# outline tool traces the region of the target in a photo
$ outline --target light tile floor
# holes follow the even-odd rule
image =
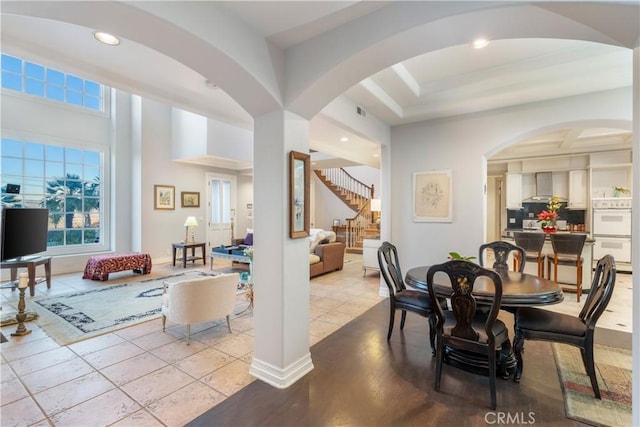
[[[184,343],[185,326],[172,324],[164,334],[158,319],[66,346],[60,346],[39,328],[36,321],[26,323],[32,333],[23,337],[10,337],[16,325],[0,328],[9,341],[1,345],[1,387],[0,426],[181,426],[255,380],[249,373],[253,343],[253,328],[251,310],[232,319],[233,334],[229,334],[224,321],[192,326],[192,343],[188,346]],[[370,272],[363,278],[360,256],[347,254],[347,263],[342,271],[319,276],[311,280],[310,346],[319,341],[382,300],[379,295],[379,274]],[[36,286],[37,294],[52,295],[105,285],[101,283],[81,279],[81,273],[54,276],[51,290],[43,284]],[[2,289],[3,314],[16,309],[18,292]],[[153,275],[167,275],[183,268],[168,265],[154,266]],[[111,275],[117,281],[131,281],[130,271]],[[216,261],[215,268],[229,268],[229,261]]]
[[[232,319],[233,334],[229,335],[224,322],[214,322],[192,327],[192,345],[186,346],[184,342],[184,326],[173,325],[163,334],[159,319],[66,346],[60,346],[51,339],[33,321],[27,324],[32,333],[23,337],[10,337],[16,326],[2,327],[1,331],[11,339],[0,346],[0,367],[1,387],[0,426],[181,426],[255,380],[248,373],[252,355],[253,329],[251,311]],[[360,255],[348,255],[344,270],[311,279],[310,345],[314,344],[379,302],[379,274],[370,272],[363,278]],[[624,347],[631,335],[631,274],[619,274],[612,302],[598,324],[608,332],[595,335],[605,338],[616,332],[620,342],[607,344]],[[54,276],[52,288],[48,291],[43,283],[37,287],[37,293],[53,295],[79,289],[90,289],[103,284],[81,279],[81,273]],[[585,298],[578,305],[573,294],[566,294],[565,302],[547,308],[572,314],[578,313]],[[6,289],[1,291],[3,312],[15,310],[18,293]],[[183,269],[164,265],[154,267],[153,275],[163,275]],[[116,280],[125,281],[132,279],[130,273],[123,272],[111,277]],[[228,262],[216,260],[216,268],[228,268]]]

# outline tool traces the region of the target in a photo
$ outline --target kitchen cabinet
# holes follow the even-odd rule
[[[516,173],[507,173],[506,176],[506,209],[522,209],[522,174]]]
[[[632,164],[618,164],[616,165],[595,165],[591,167],[591,198],[605,198],[614,197],[614,188],[618,186],[632,191],[633,173]]]
[[[587,170],[573,170],[569,172],[569,198],[567,207],[570,209],[587,209],[587,176],[588,178]]]
[[[366,270],[374,270],[379,271],[379,265],[377,257],[377,251],[381,244],[379,239],[369,239],[365,238],[363,241],[363,275],[366,275]]]

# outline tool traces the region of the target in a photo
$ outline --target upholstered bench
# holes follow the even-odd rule
[[[138,273],[147,274],[151,273],[152,263],[151,258],[149,254],[139,253],[124,253],[122,254],[113,254],[93,256],[88,259],[83,275],[83,279],[100,280],[108,280],[109,273],[130,270]]]

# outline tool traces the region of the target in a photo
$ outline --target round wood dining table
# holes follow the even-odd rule
[[[513,312],[519,307],[525,307],[549,305],[562,302],[564,298],[562,290],[558,283],[538,276],[519,272],[496,269],[502,280],[503,290],[501,307],[508,311]],[[488,375],[488,360],[485,356],[447,347],[445,360],[450,364],[472,372]],[[491,305],[493,301],[493,283],[489,278],[482,276],[477,278],[472,292],[477,304]],[[502,349],[497,362],[498,372],[503,378],[507,378],[515,371],[516,359],[509,340]],[[428,292],[426,279],[429,266],[422,266],[409,269],[404,280],[408,286]],[[437,274],[434,277],[434,291],[438,297],[449,298],[452,292],[448,277]]]
[[[508,308],[526,307],[556,304],[562,302],[564,298],[562,290],[559,284],[553,281],[534,275],[512,271],[499,270],[496,271],[502,279],[503,291],[501,307]],[[473,295],[477,303],[490,305],[493,300],[493,286],[491,280],[486,277],[479,277],[474,284]],[[426,276],[430,266],[421,266],[410,269],[407,273],[405,281],[407,285],[427,292]],[[438,281],[439,275],[435,275],[434,280],[434,290],[437,295],[446,298],[450,297],[452,290],[447,279],[444,275],[442,281]]]

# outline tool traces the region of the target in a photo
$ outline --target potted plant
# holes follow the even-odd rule
[[[474,256],[463,256],[456,252],[449,252],[449,259],[452,260],[461,260],[470,261],[477,258]]]
[[[539,222],[541,223],[542,229],[545,233],[549,234],[556,231],[556,222],[558,218],[558,211],[561,207],[562,203],[559,197],[554,195],[548,203],[547,206],[547,210],[543,210],[537,217]]]

